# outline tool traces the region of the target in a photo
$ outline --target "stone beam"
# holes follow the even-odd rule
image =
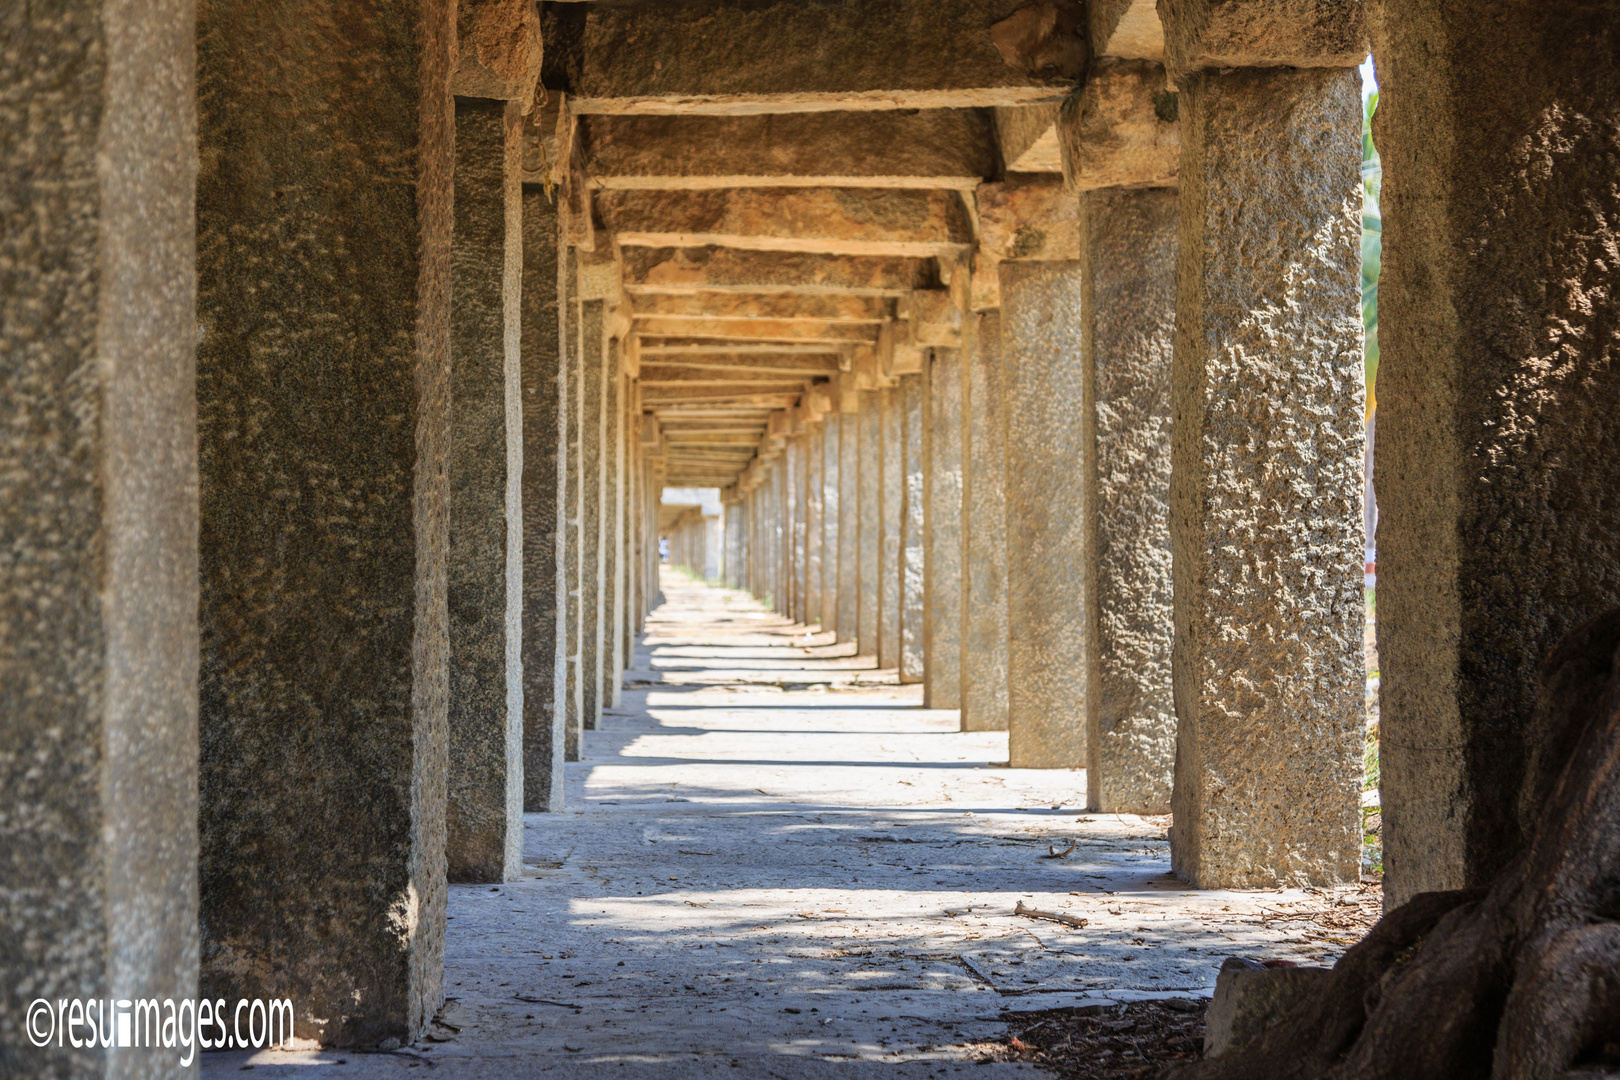
[[[614,190],[767,187],[951,188],[968,191],[996,170],[994,134],[987,113],[973,110],[953,109],[912,112],[809,113],[743,116],[592,116],[581,119],[584,142],[583,167],[592,186]],[[1057,105],[1042,107],[1055,119]]]
[[[812,362],[817,358],[781,358],[757,357],[740,359],[734,362],[719,356],[695,360],[676,356],[650,359],[643,370],[650,371],[688,370],[697,371],[743,372],[762,374],[795,375],[830,377],[836,375],[840,370],[834,357],[831,363]]]
[[[1057,102],[1031,106],[998,108],[994,110],[995,126],[1002,160],[1006,171],[1017,173],[1040,172],[1057,172],[1062,169],[1055,127],[1060,108]]]
[[[684,294],[708,292],[787,293],[802,295],[849,295],[871,297],[898,297],[915,288],[931,285],[935,272],[932,260],[889,257],[856,257],[795,253],[749,251],[716,247],[694,248],[653,248],[633,247],[622,250],[625,289],[636,297],[651,294]]]
[[[539,16],[531,0],[459,0],[456,27],[458,66],[451,79],[451,92],[460,97],[515,101],[528,111],[541,75],[543,53]]]
[[[1173,86],[1168,85],[1163,65],[1145,60],[1104,60],[1095,65],[1084,91],[1064,104],[1058,130],[1063,152],[1063,174],[1068,186],[1080,190],[1114,187],[1162,187],[1175,185],[1179,152],[1178,97]]]
[[[549,9],[546,40],[565,43],[546,58],[554,77],[566,81],[579,113],[723,114],[981,107],[1055,100],[1085,72],[1083,11],[1075,0],[967,0],[943,6],[930,0],[829,0],[816,4],[709,0],[700,4],[624,7],[591,4]],[[1022,8],[1051,8],[1058,17],[1039,21],[1024,35],[1008,34],[1010,15]]]
[[[747,320],[716,320],[695,317],[639,318],[634,319],[634,329],[645,338],[679,338],[732,340],[787,343],[809,343],[837,346],[872,342],[877,336],[876,328],[871,325],[801,321]]]
[[[1090,40],[1094,56],[1142,59],[1162,62],[1164,55],[1164,31],[1157,12],[1156,0],[1090,0],[1087,7]]]
[[[1164,63],[1174,81],[1201,69],[1288,67],[1297,68],[1353,68],[1361,64],[1370,51],[1363,0],[1163,0],[1160,14],[1164,27]]]
[[[633,300],[634,313],[637,318],[684,318],[699,317],[712,320],[776,320],[855,323],[880,323],[892,316],[892,305],[883,298],[852,296],[806,296],[776,293],[758,294],[735,293],[697,294],[654,294],[636,296]]]
[[[954,256],[968,250],[974,239],[972,225],[962,200],[956,192],[809,188],[747,188],[704,191],[604,191],[596,197],[600,218],[621,245],[643,247],[726,247],[746,250],[920,258]]]
[[[1055,175],[1014,179],[981,185],[977,193],[981,249],[995,260],[1064,261],[1077,259],[1079,254],[1079,202]]]
[[[686,338],[660,339],[641,342],[642,357],[676,356],[757,355],[839,356],[841,368],[843,363],[841,353],[821,343],[761,343],[745,341],[694,341]],[[646,363],[656,363],[656,360],[648,359]]]

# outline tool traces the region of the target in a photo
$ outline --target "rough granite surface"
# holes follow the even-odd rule
[[[1371,6],[1362,0],[1160,0],[1158,11],[1164,34],[1164,62],[1173,81],[1181,82],[1202,69],[1293,67],[1303,69],[1340,69],[1357,67],[1370,53],[1365,12]]]
[[[1176,732],[1171,670],[1172,626],[1172,565],[1168,504],[1171,463],[1171,393],[1178,210],[1177,192],[1164,189],[1092,192],[1083,197],[1082,234],[1088,269],[1084,283],[1085,357],[1096,404],[1089,417],[1094,426],[1095,464],[1091,543],[1087,546],[1095,608],[1088,714],[1088,810],[1154,815],[1169,812]]]
[[[562,481],[566,419],[561,408],[564,381],[559,282],[559,220],[556,206],[540,186],[525,186],[522,191],[522,284],[520,329],[523,451],[522,494],[523,560],[523,784],[525,812],[555,811],[562,809],[562,768],[565,758],[565,714],[560,708],[566,689],[566,627],[558,597],[567,595],[563,576]]]
[[[924,379],[924,440],[925,654],[924,700],[926,708],[955,709],[960,707],[961,674],[962,550],[962,411],[963,379],[961,350],[933,348]]]
[[[1360,81],[1355,69],[1253,70],[1198,75],[1181,89],[1182,157],[1173,374],[1173,459],[1170,498],[1175,608],[1174,691],[1178,725],[1171,839],[1176,872],[1197,887],[1323,885],[1356,880],[1360,865],[1359,799],[1363,770],[1364,623],[1362,490],[1364,382],[1360,312]]]
[[[355,1046],[413,1037],[440,1007],[445,906],[450,249],[452,236],[453,104],[448,91],[453,25],[450,5],[436,1],[335,21],[330,4],[263,5],[207,0],[198,6],[198,436],[200,459],[200,865],[203,994],[210,998],[291,997],[299,1036]]]
[[[1005,417],[1005,394],[1002,364],[1000,311],[993,310],[973,316],[974,324],[964,356],[963,403],[963,503],[962,564],[964,597],[961,638],[961,731],[1007,731],[1007,652],[1008,648]]]
[[[900,631],[899,676],[902,683],[925,681],[926,650],[924,631],[926,592],[924,539],[926,527],[925,505],[924,412],[924,392],[921,375],[900,376],[896,403],[901,419],[903,505],[900,514]]]
[[[879,629],[878,666],[882,669],[897,669],[901,666],[903,573],[902,568],[905,485],[903,400],[899,387],[879,389],[878,394],[882,450],[881,463],[881,514],[882,526],[879,574]]]
[[[882,495],[884,451],[882,433],[881,390],[858,392],[857,440],[858,580],[857,638],[859,655],[877,657],[879,649],[879,629],[882,612],[882,593],[880,575],[884,524]]]
[[[1071,189],[1086,190],[1111,187],[1174,186],[1179,159],[1178,102],[1174,86],[1168,83],[1163,66],[1150,60],[1099,60],[1092,68],[1083,91],[1065,101],[1057,128],[1065,180]]]
[[[1620,29],[1611,7],[1501,2],[1482,3],[1467,29],[1441,4],[1395,0],[1373,22],[1383,94],[1373,131],[1385,165],[1377,440],[1380,706],[1384,856],[1392,900],[1427,891],[1488,883],[1520,843],[1512,798],[1520,783],[1540,664],[1566,632],[1620,602],[1620,430],[1613,419],[1620,390],[1620,307],[1615,253],[1620,247]],[[1481,63],[1510,76],[1482,86],[1475,76]]]
[[[12,5],[0,17],[8,73],[0,91],[0,426],[0,829],[0,1075],[24,1077],[159,1076],[177,1069],[177,1056],[33,1047],[27,1035],[29,1004],[36,998],[195,997],[197,984],[197,512],[194,206],[196,147],[192,4],[178,1],[80,0],[41,6]]]
[[[517,879],[521,872],[522,820],[522,691],[518,652],[521,633],[521,592],[509,597],[508,581],[521,582],[521,520],[517,486],[522,471],[518,325],[507,326],[507,308],[521,297],[521,262],[507,241],[520,245],[519,118],[502,102],[464,99],[457,102],[455,230],[452,250],[450,506],[448,589],[450,639],[449,756],[446,859],[449,881],[498,882]]]
[[[859,456],[860,420],[858,413],[858,392],[851,388],[845,392],[852,400],[842,413],[840,424],[839,459],[838,592],[837,630],[840,642],[856,641],[859,628],[860,528]]]
[[[1083,769],[1086,763],[1087,653],[1092,635],[1085,616],[1090,608],[1086,568],[1087,486],[1081,480],[1092,468],[1093,453],[1082,418],[1092,404],[1082,356],[1082,268],[1079,262],[1002,263],[1000,270],[1003,371],[1005,380],[1007,549],[1009,754],[1012,767]]]
[[[582,312],[578,294],[578,258],[573,248],[562,246],[559,258],[560,282],[559,291],[563,380],[561,388],[562,398],[564,460],[562,466],[563,541],[559,545],[559,556],[563,561],[565,642],[564,707],[565,757],[567,761],[579,760],[582,719],[582,671],[580,657],[583,640],[580,599],[581,577],[581,433],[584,428],[581,390],[583,383],[583,343],[579,332]],[[565,220],[560,223],[560,236],[568,236]],[[558,216],[566,219],[565,209]]]
[[[623,505],[622,410],[627,384],[622,371],[622,347],[618,338],[610,338],[607,345],[603,379],[601,464],[603,494],[599,519],[602,572],[602,617],[601,700],[603,709],[616,705],[624,659],[622,629],[625,579],[623,557]]]
[[[594,730],[600,720],[603,652],[603,588],[604,566],[601,524],[605,487],[603,456],[605,421],[603,407],[606,389],[607,346],[603,300],[580,300],[580,385],[578,390],[581,421],[579,507],[580,531],[580,577],[579,590],[580,618],[580,717],[582,730]]]

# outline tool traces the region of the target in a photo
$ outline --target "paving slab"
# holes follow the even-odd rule
[[[700,585],[666,572],[664,598],[637,647],[622,706],[607,711],[567,774],[567,810],[526,816],[524,880],[499,885],[450,887],[444,1010],[425,1038],[391,1053],[310,1051],[205,1054],[203,1072],[221,1076],[248,1064],[284,1076],[371,1077],[427,1068],[445,1076],[668,1077],[727,1075],[784,1079],[1034,1075],[1034,1065],[979,1062],[983,1044],[1004,1032],[1003,1013],[1077,1004],[1210,995],[1222,958],[1235,954],[1330,964],[1380,911],[1376,890],[1193,891],[1170,873],[1166,819],[1085,813],[1085,771],[1008,769],[1006,732],[959,732],[956,711],[921,709],[922,686],[896,684],[845,645],[764,611],[744,593]],[[739,677],[722,684],[677,679],[725,671],[777,679],[775,685]],[[1086,922],[1083,926],[1016,914],[1017,905]]]

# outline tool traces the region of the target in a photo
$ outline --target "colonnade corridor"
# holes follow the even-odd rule
[[[523,880],[497,885],[451,885],[445,961],[446,1004],[421,1040],[389,1052],[321,1051],[205,1054],[204,1073],[223,1077],[248,1064],[289,1076],[372,1076],[428,1067],[449,1076],[882,1078],[1043,1075],[1034,1065],[994,1059],[1007,1032],[1006,1013],[1141,999],[1207,999],[1221,960],[1235,954],[1328,965],[1382,912],[1376,889],[1192,891],[1170,873],[1166,818],[1085,813],[1084,770],[1006,769],[1006,732],[959,731],[956,711],[922,709],[922,691],[822,632],[769,612],[745,592],[702,583],[663,567],[662,596],[626,674],[622,703],[585,735],[581,760],[567,765],[567,811],[526,815]],[[1083,928],[1014,913],[1017,905],[1087,920]]]

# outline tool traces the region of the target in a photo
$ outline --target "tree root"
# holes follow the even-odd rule
[[[1619,610],[1600,617],[1570,635],[1547,660],[1529,742],[1527,772],[1519,806],[1525,844],[1487,890],[1422,894],[1387,915],[1339,961],[1321,988],[1246,1046],[1168,1074],[1175,1080],[1554,1080],[1582,1067],[1609,1066],[1620,1077],[1620,655]]]

